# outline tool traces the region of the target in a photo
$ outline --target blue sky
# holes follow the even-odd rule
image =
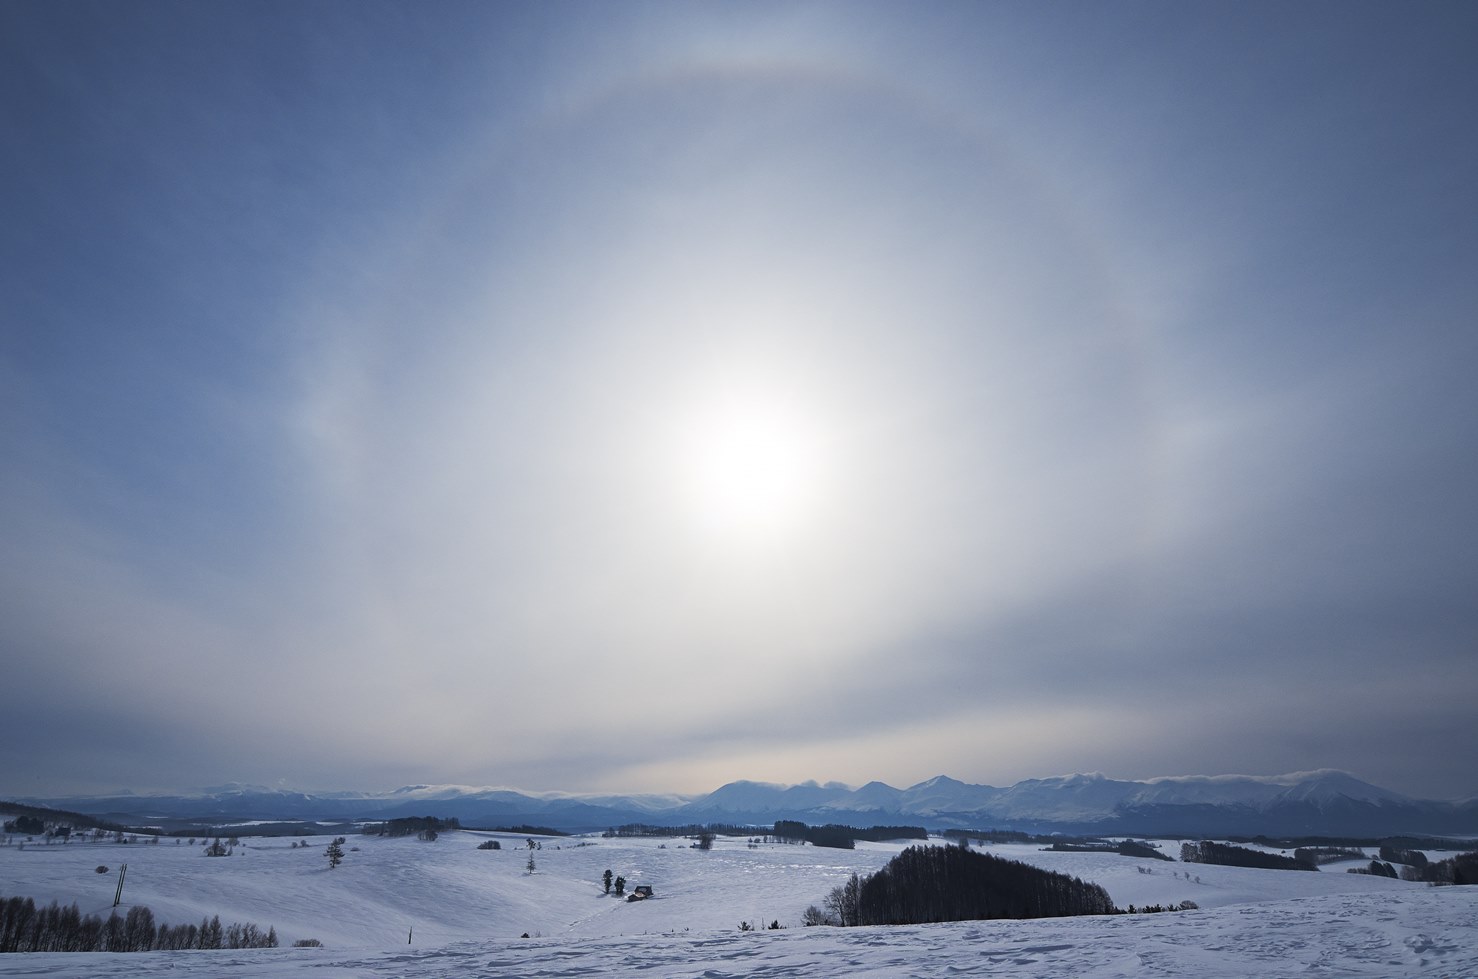
[[[915,782],[940,772],[982,783],[1092,769],[1123,777],[1341,767],[1409,794],[1448,798],[1478,793],[1467,761],[1478,754],[1478,433],[1475,143],[1477,12],[1461,4],[118,4],[15,2],[0,8],[0,453],[0,790],[15,795],[247,782],[314,789],[447,781],[572,790],[704,790],[735,778]]]

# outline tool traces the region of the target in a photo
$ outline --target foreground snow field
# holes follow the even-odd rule
[[[720,839],[711,853],[691,850],[685,840],[542,839],[531,876],[523,837],[459,831],[435,841],[349,837],[346,863],[331,872],[322,854],[328,837],[293,850],[290,839],[246,839],[231,858],[203,858],[200,846],[81,844],[0,848],[0,894],[77,903],[84,913],[108,914],[119,862],[129,863],[122,909],[142,903],[169,924],[198,922],[203,915],[275,927],[285,946],[300,938],[320,938],[326,948],[105,955],[0,955],[0,976],[454,976],[590,976],[635,970],[651,976],[1296,976],[1478,976],[1478,888],[1441,888],[1344,873],[1341,865],[1316,873],[1265,871],[1140,860],[1109,854],[1049,853],[1028,845],[991,847],[989,851],[1099,882],[1120,905],[1196,901],[1202,910],[1185,913],[858,929],[800,928],[800,913],[853,871],[867,873],[908,844],[860,844],[855,852]],[[656,889],[652,901],[629,903],[601,894],[599,876],[606,869]],[[777,919],[786,930],[740,932],[740,921],[763,925]],[[475,849],[489,835],[503,841],[500,852]]]

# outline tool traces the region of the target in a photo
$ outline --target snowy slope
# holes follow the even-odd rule
[[[1101,882],[1120,905],[1196,900],[1203,910],[1172,914],[845,930],[797,928],[801,911],[854,871],[867,872],[884,864],[902,844],[861,844],[855,852],[720,839],[711,853],[689,849],[684,840],[543,839],[530,876],[522,839],[503,836],[501,852],[474,849],[487,834],[446,833],[437,841],[350,837],[347,862],[331,872],[321,854],[327,837],[295,851],[288,840],[250,840],[233,857],[210,859],[189,846],[81,844],[0,848],[0,892],[79,903],[86,912],[107,913],[117,877],[93,873],[96,864],[129,862],[124,904],[145,903],[165,922],[198,921],[204,914],[274,926],[284,940],[319,937],[328,948],[148,954],[0,956],[0,976],[203,976],[595,976],[636,968],[660,976],[941,976],[955,974],[1050,976],[1290,976],[1310,971],[1353,976],[1478,975],[1478,889],[1429,887],[1362,875],[1253,870],[1137,860],[1108,854],[1043,852],[1026,845],[991,848],[993,852]],[[598,880],[605,868],[656,888],[654,900],[632,904],[602,895]],[[777,920],[790,927],[778,932],[741,933],[738,923]]]

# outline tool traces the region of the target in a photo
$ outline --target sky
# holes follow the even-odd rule
[[[579,792],[705,792],[733,779],[914,783],[940,773],[989,784],[1088,770],[1123,778],[1339,768],[1420,798],[1478,795],[1478,275],[1476,6],[1456,3],[177,3],[17,2],[0,11],[0,797],[185,789],[236,782],[313,791],[445,782]]]

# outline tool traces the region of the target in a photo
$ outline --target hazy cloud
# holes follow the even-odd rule
[[[1014,6],[909,13],[887,5],[318,7],[228,9],[157,3],[8,6],[0,16],[0,106],[17,138],[0,198],[12,219],[0,232],[0,451],[1,612],[0,750],[15,793],[252,781],[317,789],[445,780],[543,789],[696,790],[734,778],[916,781],[942,771],[980,782],[1092,769],[1123,776],[1340,767],[1413,794],[1460,795],[1474,749],[1475,437],[1472,136],[1452,128],[1473,81],[1468,10],[1161,8],[1146,22],[1109,8],[1062,13]]]

